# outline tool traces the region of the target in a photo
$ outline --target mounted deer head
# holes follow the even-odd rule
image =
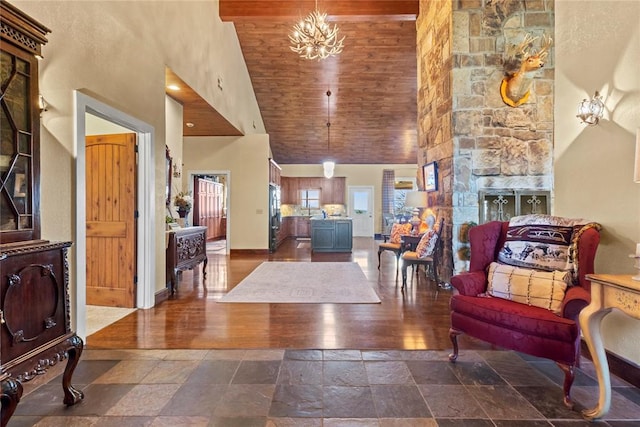
[[[526,102],[530,94],[530,88],[532,80],[526,76],[526,73],[537,70],[544,66],[545,60],[552,43],[551,37],[543,36],[541,43],[540,51],[531,50],[533,43],[539,38],[526,34],[522,42],[518,45],[513,46],[506,54],[504,62],[506,76],[502,81],[500,89],[502,100],[509,106],[516,107]]]

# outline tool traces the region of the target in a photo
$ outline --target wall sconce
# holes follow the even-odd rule
[[[40,93],[38,96],[38,106],[40,114],[41,116],[42,114],[42,113],[47,111],[48,104],[47,103],[43,96]]]
[[[594,96],[589,100],[585,99],[579,104],[577,117],[581,119],[581,122],[590,125],[594,125],[598,124],[600,118],[602,118],[604,110],[604,104],[602,100],[602,97],[597,90]]]
[[[176,178],[180,178],[181,176],[181,171],[178,162],[174,162],[176,163],[173,163],[173,177]]]

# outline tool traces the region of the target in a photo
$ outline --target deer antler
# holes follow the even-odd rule
[[[526,33],[523,40],[518,46],[517,44],[516,51],[520,54],[524,56],[524,57],[529,56],[529,49],[533,42],[539,38],[537,37],[533,37],[530,33]]]
[[[549,49],[551,46],[553,41],[551,37],[549,36],[544,35],[541,43],[541,47],[539,51],[537,53],[534,51],[533,55],[537,55],[540,60],[544,60],[547,57]]]

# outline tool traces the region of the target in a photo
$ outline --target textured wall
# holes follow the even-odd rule
[[[435,161],[438,166],[438,190],[429,194],[430,209],[424,210],[423,217],[432,212],[439,218],[444,217],[446,226],[444,231],[445,249],[440,275],[446,282],[452,274],[453,260],[451,252],[452,197],[453,136],[452,131],[452,23],[452,6],[450,1],[433,1],[421,0],[419,17],[416,23],[418,40],[417,47],[418,73],[418,162],[420,166]],[[421,173],[419,168],[418,179],[420,188],[424,188]]]
[[[563,216],[578,216],[597,221],[603,225],[595,266],[596,273],[606,274],[634,274],[633,261],[627,256],[635,251],[636,243],[640,242],[640,185],[632,181],[636,129],[640,128],[640,76],[637,71],[640,60],[640,1],[613,1],[583,2],[578,9],[571,0],[556,0],[556,52],[554,174],[554,213]],[[603,320],[602,333],[605,348],[640,366],[640,322],[615,310]],[[597,126],[585,126],[575,117],[577,104],[581,99],[592,96],[597,89],[604,96],[605,114]]]
[[[466,270],[466,262],[456,255],[462,245],[458,238],[460,226],[468,221],[479,222],[479,192],[500,189],[553,190],[553,124],[554,56],[552,47],[543,68],[525,74],[531,80],[531,92],[527,102],[517,107],[511,107],[504,103],[500,95],[500,84],[505,75],[507,54],[511,47],[520,43],[527,33],[539,38],[531,48],[540,49],[540,40],[543,35],[554,37],[553,0],[479,0],[453,2],[453,107],[453,235],[457,237],[452,241],[455,271]]]

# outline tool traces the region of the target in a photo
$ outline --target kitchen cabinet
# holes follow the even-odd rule
[[[314,219],[309,222],[311,222],[311,239],[312,251],[317,252],[352,252],[352,219]]]
[[[346,198],[345,194],[346,192],[346,177],[335,177],[330,179],[331,183],[331,194],[330,201],[326,204],[340,204],[344,205]]]
[[[333,179],[322,178],[320,186],[321,190],[321,204],[324,205],[329,204],[333,204]]]
[[[277,233],[277,245],[279,245],[286,239],[291,236],[291,226],[293,221],[293,217],[283,217],[281,220],[280,228]]]
[[[300,198],[300,190],[313,189],[320,189],[320,200],[321,204],[345,204],[346,177],[335,177],[330,179],[313,177],[281,177],[281,203],[297,205],[301,203]]]
[[[293,228],[294,226],[293,235],[296,237],[310,237],[310,217],[303,217],[299,216],[297,217],[293,217]]]
[[[300,203],[298,192],[298,178],[294,177],[281,177],[281,204],[289,204],[296,205]]]
[[[281,169],[279,165],[272,159],[269,159],[269,184],[277,186],[281,186]]]

